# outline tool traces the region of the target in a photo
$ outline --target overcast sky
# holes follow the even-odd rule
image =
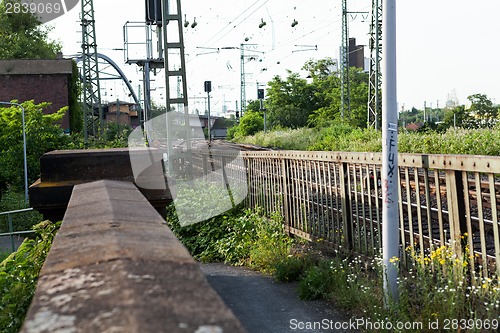
[[[222,50],[215,54],[213,48],[238,47],[243,43],[254,44],[256,60],[246,62],[247,99],[256,99],[256,83],[265,83],[275,75],[285,76],[287,69],[301,73],[300,68],[309,59],[338,58],[341,27],[341,0],[195,0],[182,2],[182,13],[190,24],[184,31],[188,75],[189,97],[204,97],[203,81],[212,80],[214,105],[228,104],[229,108],[234,108],[235,100],[239,99],[240,63],[240,51],[236,49]],[[500,0],[425,0],[415,1],[403,0],[397,2],[397,39],[398,99],[400,108],[423,107],[425,100],[428,106],[443,106],[448,98],[455,95],[462,104],[466,103],[466,96],[477,93],[483,93],[496,103],[500,103],[500,66],[498,62],[500,48],[498,34],[500,30]],[[94,0],[98,50],[116,61],[136,87],[140,84],[141,75],[135,65],[124,65],[123,51],[112,50],[123,48],[123,25],[128,21],[144,21],[144,0]],[[67,14],[51,22],[54,27],[51,37],[62,42],[64,55],[74,54],[81,51],[81,29],[79,24],[80,4]],[[355,37],[358,44],[368,45],[369,21],[368,14],[350,14],[349,23],[350,37]],[[348,0],[348,11],[370,12],[371,0]],[[163,79],[159,74],[152,86],[158,88],[152,95],[160,102]],[[190,27],[195,20],[197,27]],[[291,27],[295,19],[299,23]],[[370,56],[367,48],[364,56]],[[262,27],[258,26],[263,22],[267,23]]]

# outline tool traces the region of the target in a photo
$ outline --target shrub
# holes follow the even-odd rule
[[[10,333],[18,332],[25,317],[32,298],[34,294],[39,273],[50,248],[54,236],[61,223],[53,223],[49,221],[44,221],[35,226],[36,235],[34,239],[26,239],[17,251],[5,259],[0,265],[0,289],[2,292],[0,295],[0,328],[2,333]]]
[[[302,278],[306,271],[312,267],[313,262],[301,257],[293,256],[288,256],[278,261],[277,261],[274,267],[274,276],[277,281],[282,282],[294,282],[298,281]]]
[[[276,261],[288,254],[291,244],[291,240],[284,232],[281,220],[277,215],[271,218],[263,217],[260,210],[244,210],[241,205],[221,215],[202,222],[183,227],[180,226],[173,205],[168,208],[167,221],[172,230],[195,258],[203,262],[214,261],[220,261],[236,265],[246,265],[271,272]]]
[[[334,278],[333,272],[325,261],[321,266],[314,266],[309,269],[306,273],[302,280],[300,281],[297,289],[299,298],[303,300],[313,300],[321,298],[329,298],[331,294],[335,289],[335,285],[331,282],[335,279]]]

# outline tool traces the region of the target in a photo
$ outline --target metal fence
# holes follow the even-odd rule
[[[0,236],[0,240],[7,236],[10,240],[10,246],[12,252],[16,251],[15,237],[18,236],[33,233],[33,230],[19,231],[14,231],[13,219],[13,215],[30,212],[33,211],[33,208],[25,208],[27,209],[14,210],[12,211],[0,212],[0,221],[4,221],[3,217],[7,217],[7,226],[8,232],[0,232]],[[0,226],[0,231],[3,229]]]
[[[245,162],[248,184],[247,204],[251,207],[260,206],[267,212],[282,212],[287,232],[306,239],[319,242],[338,250],[372,256],[379,252],[381,247],[381,212],[382,208],[381,153],[318,152],[296,151],[244,151],[240,153]],[[494,274],[500,275],[500,245],[498,207],[500,195],[500,157],[456,155],[399,154],[399,230],[401,242],[401,259],[407,261],[409,253],[425,254],[442,245],[450,246],[458,256],[467,254],[470,270],[481,271],[484,277]],[[200,154],[200,164],[205,165],[211,162],[231,168],[230,156],[225,156],[223,152],[212,151],[210,155]]]

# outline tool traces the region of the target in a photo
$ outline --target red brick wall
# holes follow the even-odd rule
[[[0,101],[9,102],[14,99],[22,102],[33,99],[35,103],[50,102],[53,104],[44,110],[44,113],[49,114],[57,111],[61,108],[68,105],[68,83],[70,76],[61,74],[39,75],[41,74],[25,75],[0,75]],[[61,125],[63,129],[69,129],[69,110],[63,119]]]

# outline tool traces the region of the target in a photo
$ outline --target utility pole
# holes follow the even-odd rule
[[[426,111],[426,107],[427,109],[426,105],[426,101],[424,101],[424,108],[423,112],[424,116],[423,122],[425,123],[427,118]]]
[[[98,126],[99,136],[103,131],[103,118],[101,102],[99,75],[95,25],[93,4],[93,0],[81,0],[81,7],[82,44],[82,80],[83,90],[84,134],[84,139],[87,143],[89,134],[96,136]],[[94,112],[94,104],[98,109],[98,113],[97,118]]]
[[[372,0],[372,5],[370,31],[370,39],[369,46],[370,50],[369,81],[368,104],[367,127],[372,127],[378,130],[382,109],[381,89],[382,81],[380,66],[382,59],[381,55],[382,47],[382,0]]]
[[[382,244],[384,275],[383,280],[386,307],[399,300],[397,283],[399,252],[399,222],[398,203],[399,179],[398,156],[397,97],[396,70],[396,0],[383,0],[383,39],[383,81],[382,91],[383,95],[382,128]]]

